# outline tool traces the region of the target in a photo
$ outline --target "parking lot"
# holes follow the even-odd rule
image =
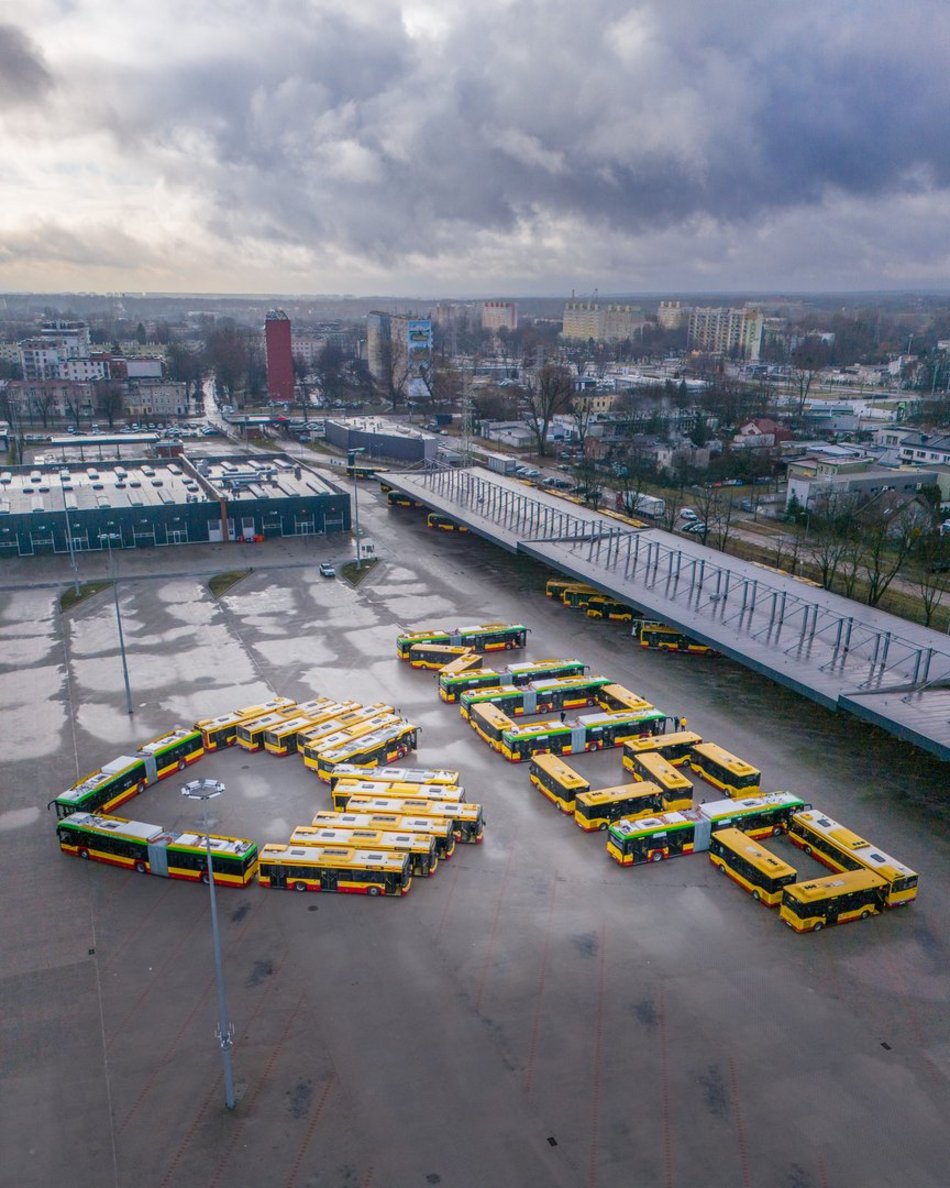
[[[946,767],[859,724],[834,716],[724,661],[662,655],[635,648],[623,625],[591,621],[543,598],[544,572],[472,538],[426,531],[424,514],[392,509],[364,488],[359,515],[382,560],[359,590],[319,575],[318,564],[346,558],[343,541],[323,538],[122,554],[119,592],[135,715],[126,714],[112,594],[107,590],[61,617],[53,582],[69,582],[63,560],[13,561],[0,573],[4,650],[0,660],[0,733],[6,749],[0,827],[4,851],[1,1184],[24,1186],[213,1185],[244,1178],[259,1185],[401,1188],[412,1185],[719,1186],[935,1188],[946,1180],[950,1034],[948,1030]],[[387,701],[423,729],[415,765],[456,768],[488,819],[484,844],[465,847],[402,900],[225,889],[218,892],[238,1103],[225,1111],[206,889],[75,861],[59,853],[47,801],[79,776],[169,727],[277,695]],[[915,906],[817,935],[795,936],[699,856],[625,870],[605,858],[603,835],[584,835],[529,785],[526,771],[491,754],[437,694],[435,679],[394,659],[399,628],[504,620],[530,626],[528,659],[576,655],[763,769],[765,786],[794,790],[921,872]],[[327,790],[298,761],[229,751],[162,783],[125,807],[128,815],[176,829],[200,823],[200,811],[179,796],[185,778],[214,775],[227,789],[214,806],[214,831],[278,842],[328,804]],[[622,781],[617,750],[576,762],[595,787]],[[210,573],[241,568],[249,575],[216,600],[206,586]],[[806,869],[802,855],[780,842],[782,856]]]

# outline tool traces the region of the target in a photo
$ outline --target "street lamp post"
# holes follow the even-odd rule
[[[66,486],[61,478],[61,485],[67,544],[70,560],[70,565],[73,572],[74,586],[75,593],[78,599],[80,592],[80,588],[78,576],[78,565],[69,517],[69,510],[66,495]]]
[[[204,824],[207,861],[207,869],[205,877],[209,887],[213,947],[218,1006],[218,1025],[216,1033],[222,1052],[224,1071],[225,1105],[227,1109],[233,1110],[236,1104],[231,1053],[233,1045],[234,1027],[229,1020],[226,1002],[213,870],[213,863],[208,815],[208,802],[224,792],[224,785],[219,781],[205,778],[187,782],[181,790],[182,797],[201,802],[204,806]]]
[[[119,534],[108,533],[100,535],[100,542],[105,539],[108,549],[110,574],[112,578],[114,601],[121,661],[123,672],[128,715],[132,716],[134,711],[124,640],[124,635],[118,597],[118,590],[117,571],[114,567],[112,548],[112,539],[120,539]]]
[[[361,569],[361,559],[362,555],[358,503],[359,479],[354,470],[353,478],[354,486],[354,515],[357,561],[357,569]],[[364,447],[347,450],[348,464],[351,468],[355,468],[355,457],[365,452]]]

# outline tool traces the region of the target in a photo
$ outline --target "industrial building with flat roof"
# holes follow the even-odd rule
[[[313,468],[283,453],[246,457],[228,456],[190,459],[183,456],[167,461],[134,460],[11,467],[0,472],[0,557],[207,542],[237,541],[349,531],[350,525],[350,496]]]

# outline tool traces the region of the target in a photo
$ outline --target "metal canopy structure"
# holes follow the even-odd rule
[[[384,474],[386,483],[454,519],[500,547],[529,556],[638,608],[643,614],[674,626],[732,659],[831,709],[843,709],[946,760],[950,759],[950,639],[937,632],[832,593],[763,565],[743,561],[668,532],[651,528],[639,529],[479,467]]]

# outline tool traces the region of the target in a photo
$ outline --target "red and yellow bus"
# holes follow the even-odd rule
[[[420,785],[428,785],[457,786],[460,779],[460,771],[451,769],[433,769],[390,767],[369,767],[361,765],[342,764],[335,767],[330,779],[331,792],[341,779],[369,780],[376,782],[401,783]]]
[[[626,738],[662,730],[668,718],[661,710],[649,709],[635,712],[614,712],[580,715],[574,720],[563,722],[548,720],[533,723],[513,724],[502,731],[500,753],[511,762],[523,761],[540,752],[551,752],[557,754],[569,754],[620,746]]]
[[[693,747],[702,742],[702,737],[692,731],[679,730],[665,734],[647,735],[627,740],[623,746],[622,764],[628,770],[633,771],[633,760],[636,755],[647,753],[657,753],[674,766],[678,767],[687,764]]]
[[[272,730],[291,720],[295,715],[293,711],[288,712],[276,712],[248,719],[238,724],[236,728],[236,737],[237,745],[248,752],[255,752],[263,749],[263,740],[265,732]]]
[[[198,720],[195,724],[195,728],[201,731],[204,750],[210,752],[234,745],[236,741],[236,727],[246,720],[277,712],[284,713],[295,709],[296,705],[292,698],[279,697],[267,702],[250,706],[211,718]]]
[[[659,622],[636,619],[633,623],[631,633],[642,647],[682,654],[703,655],[716,655],[710,646],[695,641],[678,629]]]
[[[710,861],[722,874],[730,877],[756,900],[771,908],[781,904],[784,889],[798,878],[794,868],[737,828],[721,828],[712,833],[708,850]]]
[[[380,813],[419,818],[427,817],[450,821],[457,840],[463,843],[479,843],[483,840],[485,824],[481,804],[465,802],[451,802],[438,799],[399,799],[384,797],[352,797],[348,803],[347,810],[356,813]]]
[[[691,769],[709,783],[734,797],[745,797],[761,794],[761,771],[715,744],[705,742],[697,744],[691,749],[689,763]]]
[[[514,721],[495,705],[489,702],[484,704],[477,704],[472,707],[468,718],[469,724],[482,739],[493,749],[500,752],[502,747],[502,740],[504,733],[515,725]]]
[[[834,871],[868,870],[883,880],[886,886],[885,902],[888,907],[906,906],[916,898],[918,886],[918,874],[818,810],[798,812],[790,820],[788,834],[793,843]]]
[[[464,786],[458,785],[424,784],[378,781],[371,779],[354,779],[346,778],[331,783],[331,797],[334,809],[345,810],[350,799],[356,796],[382,797],[393,799],[435,799],[450,802],[464,802],[466,798]]]
[[[886,882],[871,871],[861,869],[841,872],[805,882],[791,884],[784,890],[780,910],[780,919],[796,932],[819,931],[826,926],[864,919],[881,912],[886,905]]]
[[[358,827],[310,826],[296,827],[290,837],[290,845],[307,845],[355,848],[365,850],[409,854],[413,875],[420,877],[429,877],[436,872],[439,860],[434,839],[431,835],[418,834],[410,832],[384,831]]]
[[[620,685],[615,683],[608,683],[600,689],[597,700],[602,709],[606,711],[631,711],[648,710],[654,708],[650,702]]]
[[[428,816],[424,817],[409,817],[396,813],[354,813],[346,811],[322,810],[314,816],[312,824],[316,826],[373,829],[385,831],[410,832],[433,837],[439,859],[449,859],[455,851],[456,841],[452,822],[445,818]]]
[[[633,756],[628,764],[625,755],[624,764],[633,775],[635,780],[648,781],[660,787],[662,794],[662,804],[658,810],[664,812],[691,808],[693,801],[693,784],[681,771],[670,763],[660,754],[654,751],[647,751]]]
[[[456,646],[439,643],[420,643],[412,646],[410,650],[409,663],[414,668],[441,671],[470,654],[470,649],[464,646]]]
[[[641,781],[577,793],[575,801],[574,821],[584,831],[605,830],[613,822],[621,818],[632,820],[653,815],[663,810],[663,790],[657,785]]]
[[[466,533],[470,530],[468,526],[441,514],[433,512],[427,514],[427,527],[431,529],[435,529],[447,532],[453,532]]]
[[[534,754],[529,760],[529,780],[550,800],[563,812],[574,814],[577,794],[590,791],[590,784],[566,763],[555,755],[548,753]]]
[[[411,889],[412,875],[409,855],[382,851],[366,851],[342,847],[295,846],[269,843],[261,850],[259,880],[262,887],[301,891],[328,891],[375,896],[404,896]]]
[[[355,764],[369,766],[386,766],[402,758],[412,750],[416,750],[419,727],[398,718],[394,723],[374,732],[350,740],[334,748],[319,751],[316,757],[318,779],[328,783],[337,764]]]

